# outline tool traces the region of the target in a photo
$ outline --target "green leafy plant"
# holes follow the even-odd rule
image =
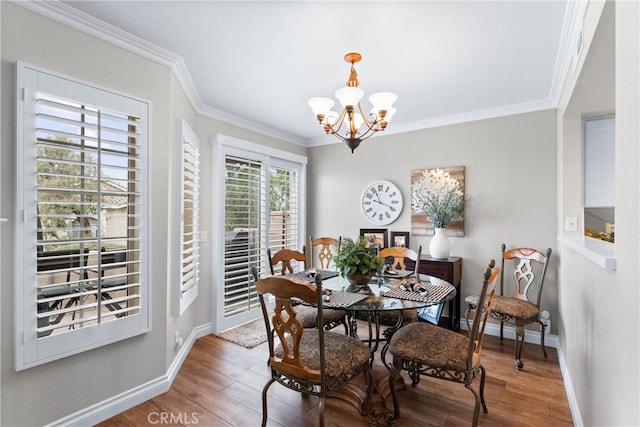
[[[346,237],[342,241],[334,259],[335,264],[341,273],[342,277],[359,272],[365,275],[372,275],[377,273],[381,273],[384,267],[384,259],[380,258],[378,254],[378,249],[374,247],[367,247],[367,238],[361,237],[356,240]]]

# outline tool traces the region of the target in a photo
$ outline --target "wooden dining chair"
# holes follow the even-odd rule
[[[404,260],[410,260],[415,263],[414,272],[416,278],[418,274],[420,260],[422,249],[420,245],[417,252],[407,247],[389,247],[380,250],[379,255],[380,257],[385,259],[385,263],[388,259],[391,261],[390,265],[392,269],[399,270],[408,270]]]
[[[304,246],[302,252],[300,251],[289,249],[282,249],[273,254],[273,256],[270,248],[267,249],[267,254],[269,261],[269,266],[272,275],[276,274],[274,268],[280,263],[279,271],[282,275],[291,274],[297,271],[305,270],[306,264],[306,260],[305,249]],[[298,268],[298,263],[303,268]],[[292,264],[294,261],[295,269]]]
[[[256,280],[256,286],[268,336],[270,377],[262,390],[262,427],[266,425],[268,417],[267,393],[271,385],[276,382],[305,396],[313,395],[319,397],[319,425],[324,426],[325,398],[330,397],[329,393],[343,387],[350,388],[342,395],[353,397],[352,402],[363,416],[368,415],[373,387],[370,360],[371,353],[369,347],[357,338],[323,330],[324,318],[322,280],[321,275],[317,274],[313,283],[280,276],[272,276]],[[293,303],[293,297],[318,307],[315,328],[305,328],[298,316],[298,312]],[[350,383],[361,375],[364,375],[364,391]],[[269,304],[266,300],[266,294],[271,294],[275,299],[275,304]],[[252,274],[257,278],[257,271],[254,267]],[[273,306],[270,318],[269,306]]]
[[[393,413],[388,420],[388,425],[394,426],[400,415],[400,407],[396,388],[398,377],[402,371],[407,371],[413,388],[418,385],[421,376],[429,376],[437,379],[461,383],[474,394],[475,402],[472,425],[477,427],[480,405],[484,412],[488,412],[484,398],[485,370],[480,361],[480,353],[487,320],[491,309],[495,286],[493,282],[501,269],[495,267],[495,260],[492,259],[484,272],[482,290],[477,305],[480,309],[467,311],[467,321],[473,320],[468,336],[425,322],[412,323],[402,327],[391,338],[388,351],[394,357],[388,383],[391,392],[393,404]],[[480,375],[480,385],[479,392],[472,387],[472,383]]]
[[[337,239],[330,237],[326,237],[312,238],[310,235],[308,240],[309,260],[308,265],[313,268],[328,270],[334,265],[332,263],[334,254],[340,247],[341,238]]]
[[[540,342],[544,357],[548,357],[545,346],[545,326],[540,317],[540,302],[547,268],[552,249],[548,248],[544,254],[534,249],[528,248],[517,248],[506,251],[506,245],[502,243],[502,273],[500,277],[500,293],[494,299],[491,317],[500,321],[500,338],[503,339],[504,322],[511,322],[515,330],[515,363],[517,371],[523,368],[522,354],[525,338],[525,327],[530,324],[539,323],[541,332]],[[513,271],[514,287],[512,293],[505,295],[504,285],[505,265],[511,261],[514,265]],[[469,310],[476,307],[478,295],[472,295],[465,298]],[[531,299],[529,295],[535,289],[535,297]]]
[[[385,264],[390,266],[392,270],[407,270],[406,260],[414,261],[415,265],[413,269],[413,276],[399,281],[409,284],[414,284],[420,281],[418,275],[422,246],[419,246],[417,252],[407,247],[389,247],[380,250],[379,256],[385,260]],[[417,310],[409,310],[402,312],[403,316],[401,319],[399,315],[401,311],[388,312],[383,320],[382,318],[383,323],[395,323],[397,327],[401,327],[400,321],[406,323],[416,321],[418,318]]]
[[[275,275],[276,267],[280,264],[279,271],[281,275],[294,274],[294,268],[291,263],[294,261],[301,264],[302,269],[296,268],[296,271],[304,270],[306,260],[304,247],[302,252],[289,249],[282,249],[272,255],[271,250],[267,248],[267,253],[271,274]],[[339,309],[326,309],[323,316],[325,329],[330,330],[340,325],[344,326],[345,334],[349,334],[349,328],[347,318],[347,311]],[[302,323],[305,328],[316,328],[317,308],[298,304],[296,307],[297,314]]]

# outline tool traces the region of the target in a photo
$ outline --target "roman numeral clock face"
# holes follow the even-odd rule
[[[388,225],[395,221],[400,215],[403,205],[403,200],[401,192],[396,185],[388,181],[379,180],[373,182],[367,186],[362,196],[361,204],[362,212],[371,223],[378,225]]]

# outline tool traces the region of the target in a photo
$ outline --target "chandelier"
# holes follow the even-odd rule
[[[344,109],[339,113],[331,110],[335,103],[332,99],[322,97],[310,98],[308,103],[326,133],[334,135],[341,140],[354,152],[361,142],[379,131],[383,131],[397,110],[391,106],[398,99],[395,94],[388,92],[379,92],[370,96],[369,100],[373,107],[369,115],[365,114],[360,102],[365,92],[360,88],[354,64],[361,60],[361,54],[354,52],[345,54],[344,60],[351,64],[350,75],[345,87],[336,90],[335,94]]]

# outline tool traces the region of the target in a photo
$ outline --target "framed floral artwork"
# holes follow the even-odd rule
[[[436,220],[445,221],[446,236],[459,237],[464,236],[464,203],[466,199],[465,192],[465,166],[456,166],[452,167],[443,167],[412,170],[411,175],[411,235],[435,235],[435,229],[434,223],[423,210],[431,210],[436,216],[441,215]],[[420,203],[434,203],[437,205],[424,207]]]

